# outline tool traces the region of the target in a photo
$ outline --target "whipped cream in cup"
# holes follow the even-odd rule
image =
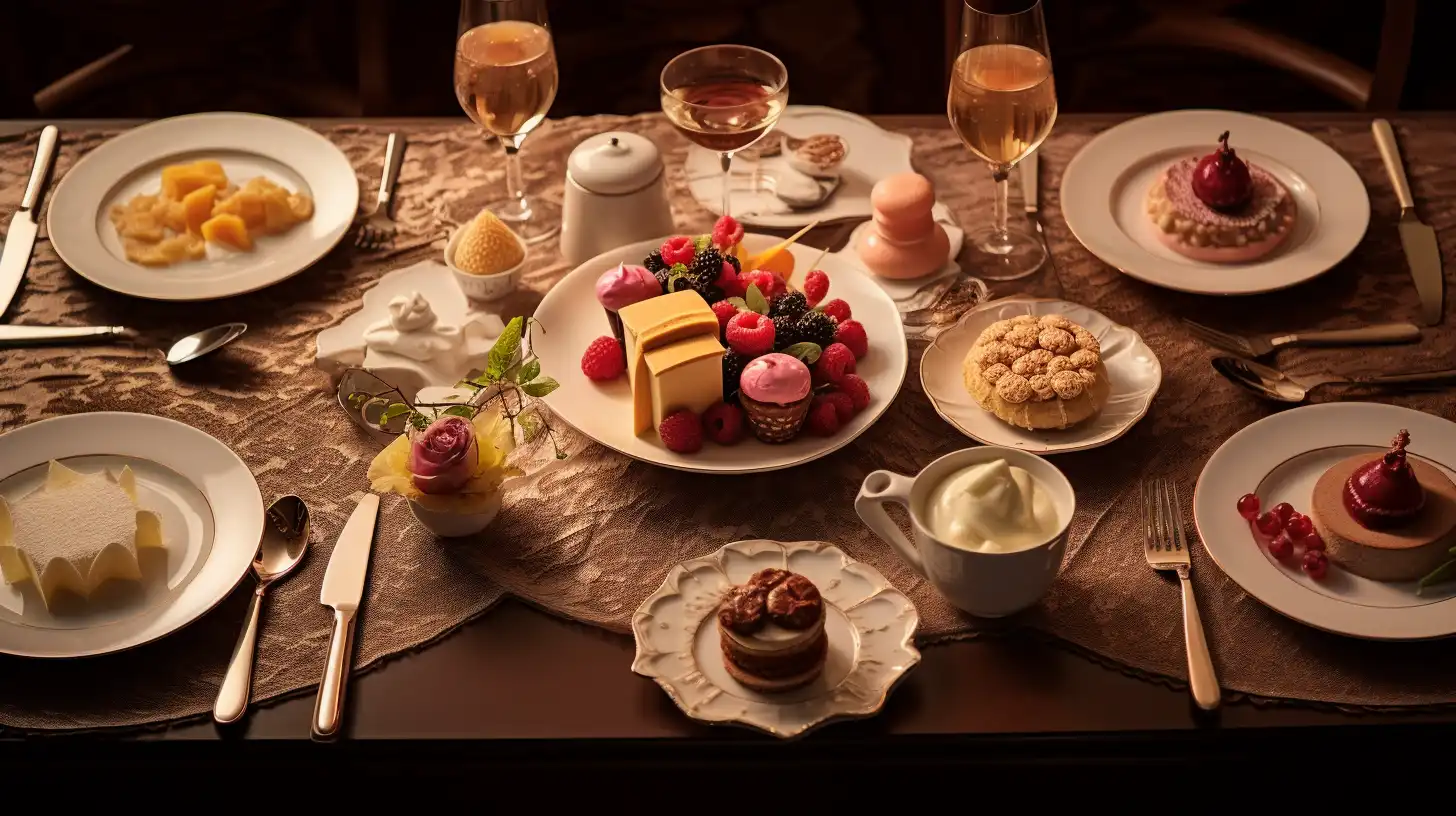
[[[1049,492],[1025,469],[1011,465],[1003,458],[970,465],[954,473],[932,489],[926,500],[925,513],[929,529],[938,539],[954,546],[985,553],[1000,553],[1024,550],[1044,543],[1058,528],[1057,510]]]

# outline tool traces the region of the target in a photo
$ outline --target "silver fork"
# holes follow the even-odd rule
[[[1421,338],[1421,328],[1409,323],[1390,323],[1345,330],[1324,330],[1278,334],[1239,335],[1217,330],[1185,318],[1183,322],[1195,337],[1212,346],[1244,357],[1257,358],[1273,353],[1277,349],[1288,346],[1329,346],[1375,344],[1392,344],[1418,342]]]
[[[1221,694],[1190,579],[1190,562],[1176,485],[1164,478],[1141,483],[1143,505],[1142,514],[1145,531],[1145,556],[1149,565],[1156,570],[1177,572],[1181,586],[1183,620],[1191,691],[1196,704],[1203,710],[1213,710],[1219,706]]]
[[[404,153],[405,141],[398,133],[390,133],[388,137],[381,182],[375,206],[365,221],[360,224],[355,237],[355,246],[362,250],[371,251],[381,248],[393,241],[398,229],[391,213],[391,208],[394,192]]]

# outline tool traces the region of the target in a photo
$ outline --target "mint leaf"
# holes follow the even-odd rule
[[[551,377],[543,377],[526,384],[522,388],[527,395],[534,397],[544,397],[559,388],[559,383]]]
[[[517,382],[528,383],[536,379],[540,374],[541,366],[539,360],[532,360],[522,367]]]
[[[807,365],[813,365],[822,354],[822,348],[817,344],[810,342],[799,342],[791,345],[784,349],[783,353],[798,358]]]
[[[741,311],[749,309],[747,302],[742,297],[730,297],[725,300]]]
[[[493,346],[489,354],[487,368],[483,379],[487,380],[487,384],[500,380],[505,373],[515,362],[521,348],[524,319],[519,316],[510,320],[505,329]]]
[[[748,309],[761,315],[767,315],[769,310],[769,306],[768,302],[756,284],[750,284],[747,290],[746,297],[746,305]]]
[[[468,420],[473,419],[474,415],[474,411],[471,407],[464,405],[456,405],[445,409],[442,413],[443,416],[455,416],[464,418]]]

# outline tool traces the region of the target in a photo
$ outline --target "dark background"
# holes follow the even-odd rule
[[[459,4],[454,0],[262,0],[217,4],[185,0],[3,0],[0,4],[0,49],[5,55],[0,117],[154,117],[230,108],[289,116],[461,115],[451,89],[451,62]],[[655,111],[657,74],[672,54],[712,42],[741,42],[771,49],[789,65],[793,102],[831,105],[863,113],[938,113],[944,111],[947,12],[944,0],[553,0],[549,8],[561,67],[561,88],[551,116]],[[1240,56],[1165,44],[1130,44],[1127,38],[1160,14],[1214,12],[1257,23],[1279,36],[1317,47],[1366,70],[1375,68],[1386,0],[1044,0],[1063,111],[1141,111],[1185,107],[1222,107],[1260,111],[1345,109],[1361,106],[1337,98],[1296,73]],[[1400,107],[1408,109],[1456,108],[1456,89],[1444,26],[1434,23],[1446,0],[1421,0]],[[131,50],[83,78],[62,79],[123,46]]]

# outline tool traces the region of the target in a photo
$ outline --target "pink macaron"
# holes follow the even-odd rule
[[[811,391],[811,371],[800,359],[781,353],[772,353],[754,359],[746,365],[740,377],[740,393],[752,400],[763,403],[787,405],[806,398]]]

